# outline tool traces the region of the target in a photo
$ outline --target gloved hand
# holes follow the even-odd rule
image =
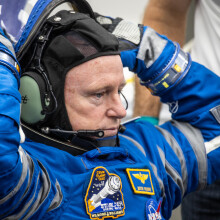
[[[191,61],[190,57],[181,50],[180,49],[178,44],[173,42],[164,36],[157,33],[149,27],[141,25],[137,25],[130,22],[125,21],[120,18],[113,19],[113,18],[103,16],[96,13],[96,20],[106,29],[117,37],[119,41],[119,49],[121,52],[121,57],[124,67],[128,67],[130,71],[137,73],[141,81],[141,84],[145,85],[152,93],[158,95],[175,86],[185,76],[188,71]]]
[[[119,49],[121,52],[121,56],[124,67],[128,67],[133,73],[135,71],[135,67],[136,59],[137,54],[143,34],[147,27],[145,27],[142,25],[138,25],[131,22],[126,21],[121,18],[116,18],[114,19],[110,17],[106,17],[101,15],[97,13],[95,13],[95,15],[97,22],[101,24],[104,28],[117,37],[119,41]]]
[[[1,28],[0,29],[0,64],[5,66],[10,69],[15,76],[18,82],[18,86],[19,86],[20,78],[20,67],[18,61],[17,61],[13,46],[12,44],[5,35]]]

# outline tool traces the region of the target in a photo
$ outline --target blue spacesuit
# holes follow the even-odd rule
[[[19,92],[19,71],[18,64],[7,44],[2,41],[0,49],[0,101],[1,99],[0,118],[1,123],[0,132],[1,139],[0,144],[0,219],[115,219],[125,219],[134,220],[146,219],[150,220],[169,219],[173,208],[177,207],[181,202],[182,198],[189,192],[202,189],[216,180],[220,178],[220,124],[220,78],[201,65],[190,61],[190,57],[169,40],[163,45],[161,53],[149,64],[143,65],[141,52],[147,35],[153,37],[152,30],[148,28],[145,32],[140,48],[121,53],[123,63],[131,68],[133,54],[137,52],[139,59],[136,70],[143,83],[150,88],[153,93],[160,96],[162,102],[169,104],[173,120],[160,126],[154,126],[142,118],[138,118],[124,124],[126,129],[118,134],[117,140],[119,146],[111,146],[108,141],[100,147],[92,148],[81,153],[71,153],[72,147],[70,143],[60,142],[39,132],[28,130],[33,134],[33,139],[22,140],[22,134],[19,130],[20,122],[20,103],[25,101]],[[1,38],[6,40],[2,31]],[[17,49],[16,53],[20,53],[18,44]],[[163,70],[159,75],[159,67]],[[176,74],[176,78],[171,74]]]

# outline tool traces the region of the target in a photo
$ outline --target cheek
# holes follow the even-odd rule
[[[93,130],[97,129],[101,127],[104,120],[103,119],[103,114],[99,113],[101,112],[92,111],[80,112],[72,111],[74,112],[70,113],[70,122],[73,130]]]
[[[76,96],[74,100],[73,96],[70,100],[66,99],[66,107],[68,115],[71,125],[74,130],[89,129],[93,130],[99,128],[103,120],[105,115],[105,111],[101,108],[93,105],[86,100],[85,101],[82,97],[78,100]]]

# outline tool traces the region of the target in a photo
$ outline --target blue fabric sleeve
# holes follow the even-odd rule
[[[0,98],[1,102],[0,109],[0,120],[1,124],[0,129],[0,185],[1,185],[0,192],[0,219],[10,216],[11,219],[22,219],[22,216],[27,218],[33,214],[38,215],[39,220],[47,211],[50,205],[52,206],[52,200],[56,193],[56,185],[55,187],[56,179],[48,175],[47,168],[32,156],[27,153],[20,145],[20,136],[19,132],[20,118],[20,107],[21,97],[18,88],[18,82],[14,74],[5,66],[0,65]]]
[[[211,152],[207,152],[206,143],[220,136],[220,126],[218,118],[213,115],[212,109],[220,106],[220,79],[217,75],[198,63],[192,62],[190,69],[184,78],[174,87],[165,91],[160,95],[161,101],[168,104],[174,120],[157,127],[157,131],[143,120],[137,120],[132,124],[127,125],[128,130],[124,133],[133,138],[143,147],[147,158],[150,162],[157,180],[160,184],[161,194],[165,199],[163,210],[164,216],[169,217],[172,209],[178,206],[185,195],[193,191],[202,189],[216,180],[220,178],[220,152],[219,143]]]
[[[1,156],[0,159],[0,165],[1,169],[0,174],[6,173],[14,168],[18,162],[18,149],[20,141],[19,129],[20,115],[20,102],[21,98],[17,88],[17,81],[14,75],[4,66],[0,66],[0,74],[1,72],[0,79],[1,77],[0,85],[1,83],[0,90],[0,98],[1,102],[0,109],[0,122],[1,120],[0,133],[1,138],[0,147]],[[16,179],[16,174],[15,177]]]
[[[207,141],[219,135],[220,135],[220,125],[216,119],[215,119],[210,111],[213,108],[220,105],[220,78],[215,74],[203,66],[197,63],[193,62],[188,73],[182,81],[174,88],[170,90],[166,93],[161,95],[161,101],[169,105],[172,116],[173,119],[187,122],[196,127],[200,129],[204,137],[205,141]]]

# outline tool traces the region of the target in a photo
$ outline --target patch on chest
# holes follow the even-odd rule
[[[132,187],[134,191],[134,193],[138,194],[142,194],[153,195],[155,194],[153,186],[151,177],[150,170],[146,169],[133,169],[127,168],[126,170]]]
[[[103,167],[96,167],[93,171],[88,188],[86,193],[85,200],[87,214],[91,217],[89,218],[95,220],[100,220],[106,218],[117,218],[125,214],[124,210],[125,208],[123,195],[121,190],[122,184],[120,177],[113,173],[109,173],[107,169]]]

